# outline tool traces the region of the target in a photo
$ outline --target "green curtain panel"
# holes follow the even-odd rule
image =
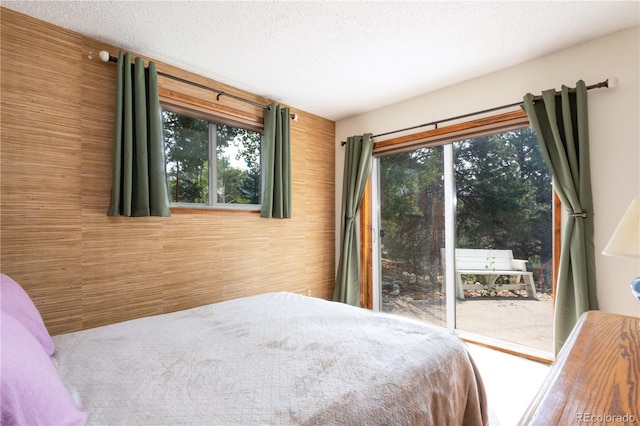
[[[334,291],[334,301],[340,302],[355,306],[361,306],[360,299],[360,267],[358,250],[359,246],[356,223],[367,180],[371,170],[373,145],[371,134],[365,134],[361,136],[352,136],[347,139],[344,168],[342,200],[342,211],[340,245],[340,255]]]
[[[541,98],[537,98],[530,94],[525,95],[523,105],[532,126],[536,132],[544,156],[553,176],[555,189],[564,207],[569,215],[562,237],[556,295],[554,319],[554,342],[557,355],[581,315],[586,311],[598,309],[596,290],[593,205],[590,168],[587,99],[587,89],[584,81],[578,81],[575,90],[562,86],[560,93],[550,90],[544,91]]]
[[[110,206],[107,215],[112,216],[170,216],[168,191],[165,173],[164,151],[158,91],[156,64],[151,61],[146,69],[143,60],[137,57],[132,65],[129,53],[119,52],[117,67],[116,107],[114,139],[112,188]]]
[[[261,212],[261,218],[292,218],[291,163],[290,138],[290,113],[289,108],[284,108],[272,103],[264,112],[263,172],[264,178]]]

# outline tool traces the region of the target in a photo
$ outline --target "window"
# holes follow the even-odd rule
[[[162,114],[165,146],[166,170],[170,201],[176,206],[207,206],[219,208],[246,209],[256,209],[260,204],[262,180],[261,175],[261,148],[262,136],[259,132],[225,123],[212,121],[206,118],[163,109]]]

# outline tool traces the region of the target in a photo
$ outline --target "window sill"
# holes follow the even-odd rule
[[[464,341],[478,345],[528,359],[546,364],[551,364],[555,358],[552,352],[543,350],[506,341],[499,339],[460,330],[456,330],[452,333]]]
[[[170,210],[171,214],[204,214],[225,213],[238,214],[247,213],[251,214],[260,213],[260,206],[252,205],[235,205],[223,206],[177,205],[171,205]]]

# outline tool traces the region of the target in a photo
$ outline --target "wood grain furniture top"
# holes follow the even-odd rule
[[[520,425],[567,425],[588,423],[631,424],[640,424],[640,318],[619,315],[590,310],[582,316],[569,337],[553,365],[545,382],[520,421]]]

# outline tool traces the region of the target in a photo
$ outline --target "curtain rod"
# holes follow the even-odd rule
[[[445,122],[482,114],[512,107],[523,105],[523,101],[513,103],[470,113],[453,117],[451,117],[414,126],[378,134],[371,137],[374,138],[416,129],[429,126],[434,125],[437,130],[439,124]],[[615,87],[617,84],[617,79],[613,77],[602,82],[587,86],[587,90],[602,88]],[[533,100],[538,100],[542,99],[542,96],[535,96]],[[341,146],[345,145],[347,141],[342,141]],[[569,89],[570,92],[575,92],[575,89]],[[557,91],[556,94],[562,93]]]
[[[203,89],[216,93],[216,101],[219,101],[221,96],[225,96],[263,109],[268,109],[269,105],[263,105],[247,99],[231,94],[188,80],[169,74],[157,70],[158,75],[168,78]],[[98,53],[100,58],[103,62],[111,62],[118,63],[118,58],[112,55],[107,51],[102,51]],[[291,113],[290,116],[291,120],[297,121],[298,117],[296,113]]]

